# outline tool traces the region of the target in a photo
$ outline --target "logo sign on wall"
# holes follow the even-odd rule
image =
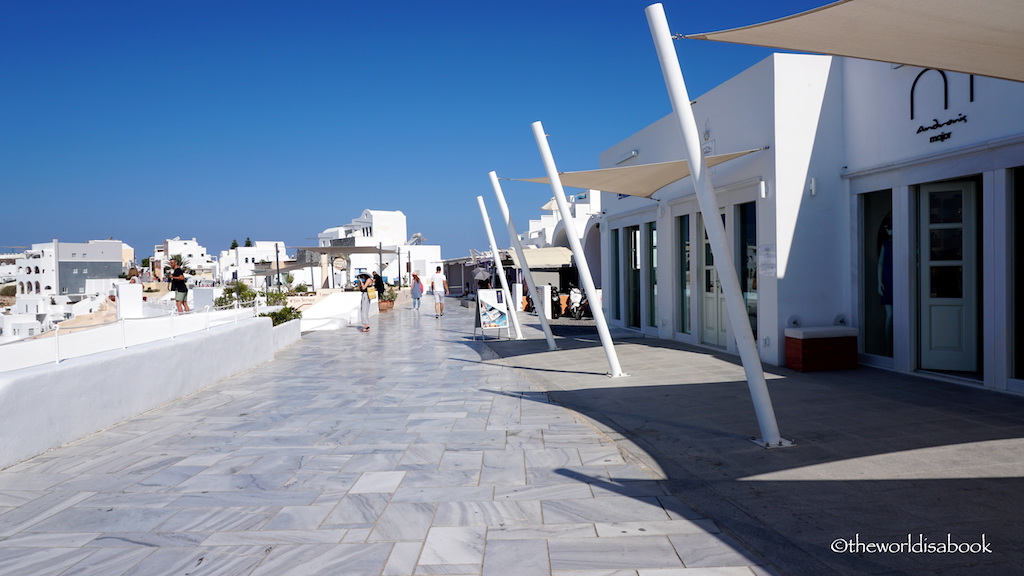
[[[508,329],[509,325],[508,310],[507,303],[502,290],[498,289],[484,289],[478,291],[478,312],[476,322],[477,327],[484,329],[493,328],[504,329]]]

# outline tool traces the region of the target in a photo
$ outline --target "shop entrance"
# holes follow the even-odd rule
[[[921,185],[920,190],[919,245],[920,263],[919,278],[920,368],[926,370],[976,372],[978,368],[977,324],[978,319],[976,191],[974,182],[960,181]]]
[[[726,306],[719,279],[719,273],[705,228],[701,219],[701,226],[703,242],[702,259],[701,265],[702,269],[702,320],[701,343],[724,348],[727,344],[728,326],[729,321]],[[723,224],[727,223],[724,214],[722,214]]]

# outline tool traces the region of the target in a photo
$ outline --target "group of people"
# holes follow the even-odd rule
[[[369,316],[371,299],[368,291],[372,288],[379,295],[383,293],[384,287],[383,279],[375,272],[371,275],[364,273],[357,276],[357,286],[360,293],[360,321],[362,325],[361,332],[370,332]],[[449,285],[446,277],[442,272],[441,266],[437,266],[435,274],[430,279],[430,287],[434,298],[435,318],[441,318],[444,314],[444,297],[449,294]],[[417,273],[413,273],[411,284],[410,295],[413,301],[413,309],[418,311],[420,307],[420,301],[425,291],[424,284]]]
[[[169,262],[171,271],[169,273],[168,278],[170,285],[170,289],[174,294],[176,308],[178,313],[190,312],[190,308],[187,301],[188,285],[185,274],[177,260],[171,259]],[[141,273],[138,268],[132,267],[127,274],[127,280],[129,284],[143,284],[143,278]]]

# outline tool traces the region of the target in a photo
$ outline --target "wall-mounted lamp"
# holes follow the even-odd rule
[[[637,156],[638,156],[638,150],[634,149],[627,154],[615,163],[617,165],[623,163]]]
[[[768,188],[767,184],[764,180],[760,180],[758,184],[760,198],[764,199],[767,198]]]
[[[816,179],[812,177],[810,180],[809,189],[810,195],[812,196],[816,195]]]

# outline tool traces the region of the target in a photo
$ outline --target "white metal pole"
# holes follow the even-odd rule
[[[482,195],[477,198],[487,234],[490,244],[500,283],[506,295],[506,299],[509,309],[509,317],[515,330],[516,335],[516,339],[521,340],[523,337],[518,318],[512,300],[513,297],[508,285],[497,244],[493,232]],[[479,304],[479,296],[477,300]]]
[[[532,123],[534,135],[544,163],[561,217],[566,228],[568,240],[576,262],[581,282],[589,299],[596,326],[609,363],[610,376],[614,377],[625,376],[621,369],[603,310],[603,305],[596,306],[592,305],[601,301],[597,293],[568,205],[556,166],[541,121]]]
[[[489,175],[504,218],[513,248],[515,250],[521,266],[528,289],[535,299],[535,302],[539,302],[539,294],[531,271],[526,260],[523,248],[511,218],[507,203],[495,172],[491,171]],[[551,329],[546,316],[542,311],[537,313],[550,350],[556,350],[557,348]]]
[[[717,269],[723,272],[719,276],[733,333],[735,337],[761,432],[761,438],[754,441],[769,447],[783,446],[791,443],[781,438],[753,334],[742,298],[742,294],[733,258],[729,250],[725,229],[719,217],[718,205],[702,153],[696,124],[663,7],[660,3],[647,6],[646,13],[675,116],[682,133],[684,146],[691,172],[691,176]]]

